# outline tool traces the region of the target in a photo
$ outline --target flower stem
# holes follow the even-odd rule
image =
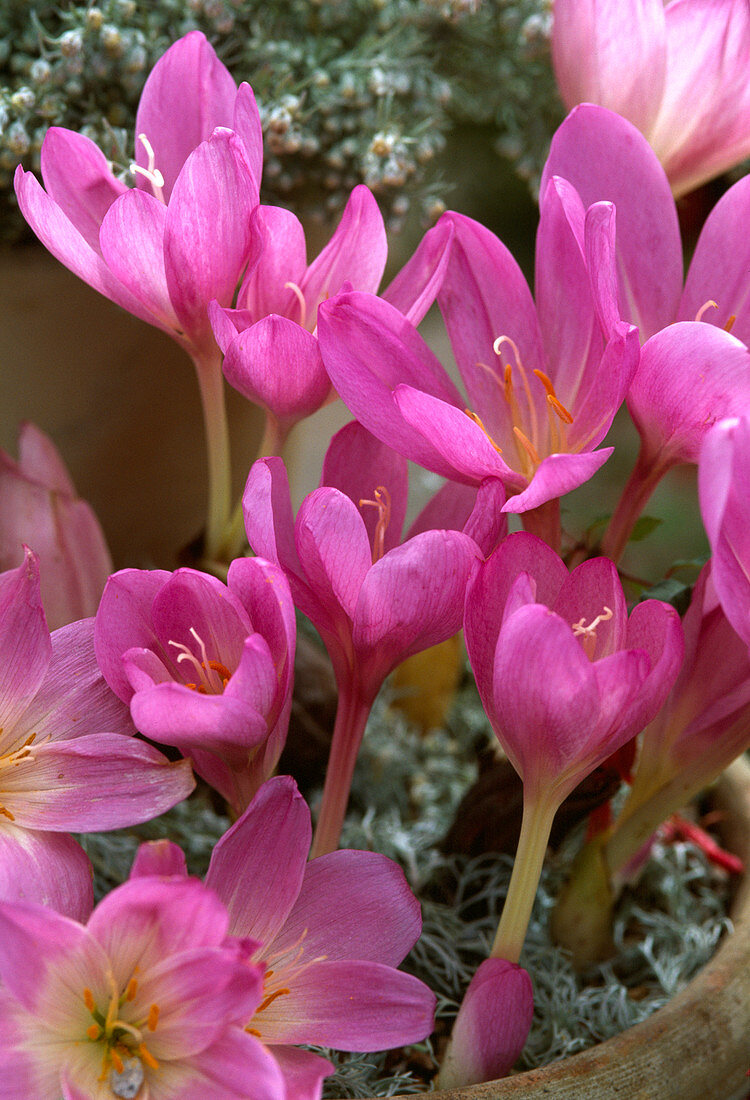
[[[661,479],[673,463],[658,460],[646,456],[642,446],[637,461],[602,540],[601,553],[617,564],[624,551],[634,526],[647,502]]]
[[[524,530],[542,539],[559,555],[561,547],[561,533],[560,502],[559,498],[555,498],[535,508],[521,514]]]
[[[508,891],[490,957],[502,958],[514,963],[518,963],[529,923],[553,820],[558,807],[543,798],[530,803],[524,799],[521,832]]]
[[[339,700],[320,811],[311,849],[311,858],[337,850],[348,802],[352,777],[358,752],[371,707],[371,702],[364,701],[355,687],[349,686],[339,692]]]
[[[219,558],[231,508],[231,473],[229,439],[220,351],[215,344],[205,350],[191,352],[196,370],[202,404],[206,440],[208,467],[208,491],[207,514],[204,547],[204,556],[208,559]]]

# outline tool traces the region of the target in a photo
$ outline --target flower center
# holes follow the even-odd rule
[[[159,1018],[159,1006],[152,1003],[144,1016],[136,1014],[134,1019],[125,1020],[122,1015],[129,1015],[128,1008],[136,998],[138,982],[134,976],[128,982],[124,991],[120,993],[115,983],[114,977],[110,972],[108,979],[111,989],[109,1001],[104,1012],[97,1005],[91,989],[87,987],[83,989],[82,998],[93,1021],[86,1029],[86,1037],[89,1042],[100,1044],[103,1048],[102,1070],[99,1081],[108,1081],[113,1097],[133,1098],[138,1096],[145,1078],[145,1066],[155,1070],[159,1070],[159,1063],[146,1046],[144,1034],[156,1030]]]
[[[31,733],[21,745],[4,754],[0,755],[0,775],[4,769],[15,768],[25,762],[33,762],[34,758],[32,753],[31,746],[36,737],[36,733]],[[9,820],[14,822],[15,818],[13,813],[3,805],[0,804],[0,814]],[[2,735],[2,728],[0,728],[0,735]]]
[[[266,969],[263,979],[264,987],[264,999],[258,1006],[252,1018],[253,1019],[267,1008],[279,997],[290,993],[290,989],[284,986],[279,986],[269,990],[269,980],[274,976],[274,969]],[[246,1031],[258,1038],[261,1038],[261,1031],[248,1024],[245,1028]],[[270,983],[272,985],[276,983]]]
[[[163,192],[165,181],[163,175],[155,166],[155,155],[152,145],[145,134],[139,134],[138,139],[144,147],[148,158],[148,166],[145,168],[133,162],[130,166],[130,171],[134,174],[141,174],[150,184],[154,195],[160,202],[165,203]]]
[[[373,565],[384,555],[384,543],[385,535],[391,516],[391,500],[389,492],[385,486],[378,486],[373,493],[374,499],[359,499],[359,507],[370,506],[374,507],[379,511],[373,539],[372,558]]]
[[[573,633],[581,639],[583,648],[589,660],[593,660],[596,646],[596,627],[602,622],[609,621],[613,616],[612,610],[604,605],[602,612],[587,626],[583,617],[576,623],[572,625]]]
[[[177,663],[187,662],[197,674],[197,681],[186,682],[185,686],[201,694],[222,694],[227,683],[231,677],[231,673],[224,664],[218,661],[208,659],[205,643],[195,629],[191,627],[190,632],[198,646],[200,657],[196,656],[187,645],[171,640],[167,643],[180,651],[176,659]]]

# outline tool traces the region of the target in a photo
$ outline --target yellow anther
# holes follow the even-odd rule
[[[0,814],[12,821],[16,820],[14,814],[5,807],[0,805]]]
[[[256,1010],[256,1013],[260,1013],[270,1006],[271,1003],[279,997],[290,993],[289,988],[280,988],[267,996]]]

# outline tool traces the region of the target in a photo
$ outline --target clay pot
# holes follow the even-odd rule
[[[586,1051],[543,1068],[528,1071],[504,1080],[430,1094],[436,1100],[614,1100],[738,1100],[750,1091],[748,1037],[750,1033],[750,767],[744,759],[737,760],[717,783],[715,804],[727,814],[723,827],[723,843],[743,860],[747,869],[735,896],[731,912],[734,928],[712,959],[678,996],[643,1022]]]

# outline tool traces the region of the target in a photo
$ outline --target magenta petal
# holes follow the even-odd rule
[[[218,894],[230,914],[231,935],[252,937],[264,944],[270,944],[284,923],[300,892],[312,834],[309,809],[290,776],[272,778],[262,786],[246,810],[215,846],[205,883]]]
[[[333,436],[326,452],[321,478],[321,485],[333,487],[347,495],[361,511],[372,547],[379,518],[379,509],[371,505],[363,505],[360,501],[373,501],[375,491],[384,486],[388,493],[389,515],[382,549],[387,552],[399,543],[406,513],[408,496],[408,467],[406,459],[378,440],[356,421],[346,425]]]
[[[193,747],[215,752],[240,767],[247,762],[248,753],[262,741],[268,731],[265,718],[243,699],[222,695],[204,695],[174,682],[164,682],[134,695],[131,704],[133,718],[139,730],[154,741],[179,747],[187,755]]]
[[[385,965],[347,959],[318,962],[289,976],[290,992],[276,1000],[255,1017],[265,1043],[311,1043],[343,1050],[364,1051],[382,1050],[421,1040],[432,1031],[435,996],[419,979]]]
[[[677,317],[681,320],[694,320],[702,310],[701,319],[722,328],[734,317],[730,332],[745,344],[750,344],[750,285],[747,278],[747,272],[750,265],[750,242],[745,234],[737,234],[736,225],[746,224],[750,218],[750,177],[745,176],[726,192],[713,208],[702,229],[689,269]],[[716,301],[716,308],[702,309],[710,301]]]
[[[540,193],[544,196],[548,181],[553,175],[562,177],[575,186],[586,208],[602,199],[614,203],[616,210],[620,284],[620,303],[623,317],[639,326],[642,341],[674,320],[682,285],[682,251],[675,205],[667,178],[655,154],[642,134],[629,122],[605,108],[585,104],[574,109],[554,135],[548,159],[543,173]],[[638,179],[638,188],[633,187],[633,179]]]
[[[544,458],[534,475],[527,489],[517,494],[509,496],[502,509],[505,513],[522,513],[563,495],[588,481],[612,454],[614,449],[610,447],[586,453],[576,454],[554,454]]]
[[[616,567],[612,561],[598,556],[579,565],[564,582],[557,597],[551,606],[555,613],[572,626],[582,620],[587,626],[602,615],[606,616],[597,624],[595,647],[589,655],[591,659],[598,659],[623,649],[626,645],[628,626],[627,606]],[[607,620],[605,608],[611,615]],[[630,643],[628,648],[633,648],[636,643]]]
[[[421,929],[420,906],[407,884],[403,871],[392,861],[375,852],[340,850],[311,860],[307,865],[299,894],[283,926],[273,941],[273,953],[281,955],[290,952],[301,942],[304,948],[303,960],[317,958],[363,960],[397,967],[418,939]],[[335,907],[331,906],[331,897],[337,898]]]
[[[270,412],[281,422],[291,424],[317,411],[331,394],[331,384],[322,362],[317,339],[294,321],[272,313],[236,336],[226,348],[223,370],[227,381],[245,397]]]
[[[160,648],[151,620],[151,610],[153,599],[171,575],[168,571],[127,569],[112,575],[106,585],[95,620],[94,631],[94,647],[97,660],[104,676],[113,691],[124,701],[129,702],[133,691],[122,664],[122,654],[132,647],[149,648]]]
[[[296,1094],[289,1094],[282,1068],[271,1052],[252,1036],[238,1028],[226,1029],[206,1050],[187,1059],[171,1077],[175,1084],[175,1090],[168,1099],[179,1096],[183,1100],[248,1100],[248,1082],[252,1082],[254,1094],[267,1100],[297,1100]]]
[[[169,332],[179,327],[169,294],[164,261],[164,237],[167,212],[166,207],[150,194],[134,189],[129,191],[111,206],[101,226],[101,248],[104,259],[111,271],[157,320]]]
[[[160,324],[142,304],[110,271],[97,250],[93,249],[55,203],[45,192],[31,173],[25,172],[20,165],[15,172],[14,184],[19,206],[24,217],[46,249],[70,270],[103,295],[150,324]]]
[[[552,40],[552,52],[555,74],[562,99],[569,109],[580,103],[594,103],[610,109],[627,118],[646,134],[657,115],[665,80],[667,55],[665,20],[663,0],[640,0],[634,5],[603,3],[594,0],[555,0]]]
[[[245,156],[242,140],[231,131],[217,129],[209,139],[201,143],[188,157],[176,181],[167,211],[164,239],[164,253],[167,283],[175,313],[187,330],[201,334],[209,328],[206,312],[209,302],[216,298],[222,306],[231,304],[238,280],[253,251],[260,246],[260,239],[251,216],[258,203],[257,186]]]
[[[0,650],[3,654],[2,673],[0,677],[0,729],[12,730],[23,711],[33,699],[45,678],[51,658],[51,642],[40,594],[39,565],[36,555],[25,547],[25,559],[19,567],[0,574]]]
[[[272,1046],[270,1051],[283,1073],[287,1091],[287,1097],[293,1097],[293,1100],[319,1100],[322,1090],[322,1079],[334,1072],[335,1067],[327,1060],[313,1053],[291,1046]]]
[[[408,539],[425,531],[438,529],[453,530],[463,530],[476,504],[478,491],[475,487],[452,481],[444,484],[431,498],[415,519],[407,533]]]
[[[8,824],[0,827],[0,899],[4,901],[34,903],[46,906],[74,920],[85,922],[93,906],[92,868],[87,856],[78,843],[69,835],[33,831]]]
[[[337,294],[345,282],[350,282],[352,289],[375,293],[382,277],[387,257],[387,244],[384,223],[375,198],[366,186],[360,184],[354,188],[346,205],[340,222],[330,241],[308,268],[301,285],[307,306],[307,326],[312,328],[319,303]]]
[[[78,963],[82,980],[81,986],[85,985],[85,957],[93,955],[100,962],[104,961],[101,952],[81,924],[49,908],[31,904],[0,902],[0,979],[14,997],[28,1010],[47,1020],[51,1006],[45,1003],[51,973],[63,958],[79,955],[84,957]]]
[[[380,296],[400,311],[414,326],[418,326],[435,300],[445,276],[454,233],[453,222],[442,216],[437,224],[426,233],[415,252]]]
[[[298,297],[287,283],[294,284],[298,289],[306,271],[306,249],[304,229],[294,214],[283,208],[263,205],[258,208],[258,228],[263,244],[257,263],[244,279],[238,295],[238,307],[252,318],[253,322],[270,313],[279,314],[304,325],[308,318],[302,316]]]
[[[88,137],[54,125],[47,130],[41,149],[41,172],[46,192],[94,251],[99,252],[99,230],[104,216],[117,197],[128,191],[127,186],[115,178],[103,153]]]
[[[30,828],[80,832],[117,828],[152,819],[189,795],[196,785],[187,761],[171,763],[158,750],[142,741],[117,734],[100,733],[41,745],[34,753],[33,764],[20,764],[6,783],[3,798],[18,824]]]
[[[438,643],[456,633],[461,624],[466,585],[479,560],[477,545],[460,531],[427,531],[397,547],[374,564],[363,581],[356,607],[352,637],[355,648],[368,658],[366,663],[374,678],[376,668],[383,677],[400,661],[411,655]]]
[[[528,1036],[533,1016],[533,992],[530,977],[522,967],[499,958],[489,958],[480,964],[466,992],[457,1017],[439,1079],[440,1088],[451,1089],[498,1079],[506,1075],[519,1057]]]
[[[697,463],[704,435],[715,421],[738,412],[750,403],[750,353],[745,345],[723,330],[700,322],[678,322],[658,333],[643,346],[640,363],[628,396],[628,407],[640,434],[652,454],[663,450],[664,461]]]
[[[609,430],[615,415],[626,396],[639,365],[640,355],[638,331],[635,327],[624,322],[616,322],[613,326],[608,342],[603,352],[599,354],[595,372],[579,395],[573,423],[568,430],[568,448],[572,451],[589,451],[598,446]]]
[[[339,607],[351,619],[354,615],[361,586],[372,565],[371,552],[364,521],[358,508],[347,496],[335,489],[322,487],[305,497],[297,515],[295,533],[297,550],[309,584],[320,600],[336,612]]]
[[[682,622],[674,608],[658,600],[645,600],[636,605],[629,619],[626,646],[644,651],[650,659],[651,669],[640,688],[638,699],[632,702],[629,722],[634,734],[640,732],[655,716],[664,703],[680,671],[683,662],[684,646]]]
[[[262,176],[263,158],[263,137],[262,126],[259,111],[253,90],[247,82],[242,82],[239,87],[234,104],[232,129],[242,138],[249,166],[259,187]]]
[[[144,133],[154,152],[154,164],[165,179],[164,196],[168,202],[177,178],[190,153],[202,142],[209,138],[217,126],[232,127],[237,89],[234,80],[202,33],[195,30],[182,37],[167,50],[152,69],[143,88],[136,118],[136,163],[148,169],[148,152],[137,136]],[[142,177],[138,178],[139,187],[147,188],[151,185]]]
[[[144,876],[159,876],[163,877],[176,875],[187,876],[187,870],[185,854],[179,846],[166,839],[140,843],[131,867],[129,878],[134,878]]]
[[[154,597],[151,609],[152,622],[158,645],[154,647],[157,653],[161,651],[174,663],[173,667],[180,670],[179,649],[172,642],[183,643],[200,657],[199,644],[195,635],[203,642],[209,659],[221,661],[230,671],[237,665],[243,653],[245,640],[253,630],[247,611],[233,593],[217,578],[190,568],[180,568],[168,577]],[[190,662],[182,662],[184,670],[176,679],[191,681],[195,673]]]

